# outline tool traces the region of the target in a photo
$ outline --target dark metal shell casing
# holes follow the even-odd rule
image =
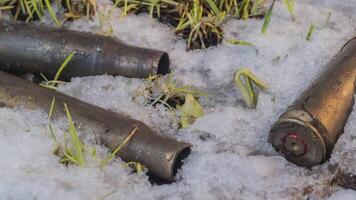
[[[69,54],[75,51],[76,53],[61,75],[60,79],[66,81],[70,80],[73,77],[100,75],[106,74],[115,76],[120,75],[132,78],[146,78],[150,75],[163,74],[169,73],[169,67],[170,63],[168,54],[166,52],[127,45],[116,39],[109,37],[84,32],[80,32],[72,30],[60,29],[30,24],[23,24],[5,21],[0,21],[0,70],[19,75],[28,72],[37,75],[43,74],[51,81],[61,65],[65,60]]]
[[[156,134],[146,125],[142,122],[132,119],[120,114],[83,102],[77,99],[37,85],[12,75],[0,71],[0,105],[10,107],[19,106],[23,106],[30,109],[41,109],[45,111],[49,111],[53,98],[55,98],[55,102],[53,119],[66,116],[64,109],[65,102],[68,106],[76,124],[81,124],[80,128],[84,130],[93,130],[98,140],[112,150],[116,149],[137,126],[138,130],[133,136],[129,142],[122,148],[118,154],[123,160],[139,162],[148,168],[149,172],[162,179],[168,181],[174,181],[174,177],[184,158],[189,155],[191,145],[186,143],[177,141],[173,139]]]
[[[269,141],[278,152],[282,152],[288,160],[295,163],[300,166],[309,167],[322,163],[329,157],[336,142],[343,130],[354,104],[354,99],[356,79],[356,37],[348,42],[336,56],[331,61],[328,65],[326,71],[305,91],[301,95],[278,120],[273,126],[269,135]]]

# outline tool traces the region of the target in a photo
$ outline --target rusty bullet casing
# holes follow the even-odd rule
[[[142,122],[132,119],[120,114],[83,102],[77,99],[50,89],[44,88],[15,76],[0,71],[0,105],[10,107],[19,106],[23,106],[29,109],[41,109],[48,112],[52,102],[55,97],[54,118],[65,117],[66,115],[63,104],[66,103],[76,124],[81,124],[80,129],[85,130],[93,130],[97,139],[111,150],[116,149],[137,126],[138,130],[124,147],[119,151],[118,156],[125,161],[133,161],[138,162],[147,167],[150,173],[166,181],[174,181],[174,177],[178,169],[181,167],[183,159],[189,155],[191,145],[186,143],[177,141],[173,139],[156,134],[146,125]]]
[[[120,75],[132,78],[146,78],[150,75],[165,74],[169,72],[169,57],[166,52],[127,45],[116,39],[109,37],[84,32],[80,32],[72,30],[60,29],[30,24],[23,24],[5,21],[0,21],[0,70],[19,75],[29,72],[38,76],[42,73],[51,81],[61,65],[71,52],[75,51],[76,53],[62,73],[60,79],[66,81],[70,80],[73,77],[100,75],[106,74],[115,76]]]
[[[336,142],[343,130],[348,118],[354,104],[355,84],[356,76],[356,37],[348,42],[336,56],[331,61],[327,66],[326,71],[314,82],[310,88],[303,92],[300,96],[278,120],[273,126],[269,135],[269,141],[277,151],[283,153],[288,160],[295,163],[300,166],[309,167],[322,163],[329,157]]]

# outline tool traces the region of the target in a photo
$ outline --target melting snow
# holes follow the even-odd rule
[[[102,33],[112,28],[116,37],[130,44],[165,50],[170,54],[173,70],[173,77],[187,84],[195,86],[209,94],[207,98],[202,99],[205,115],[187,129],[178,130],[177,121],[162,107],[155,108],[144,106],[142,100],[133,98],[136,92],[146,84],[144,80],[105,76],[73,78],[71,82],[61,86],[61,91],[86,101],[133,117],[143,121],[158,132],[192,143],[194,147],[192,153],[179,173],[178,182],[168,185],[152,186],[145,175],[132,174],[119,159],[102,170],[93,163],[84,169],[74,166],[66,167],[58,162],[58,157],[52,154],[54,145],[47,128],[48,121],[46,111],[31,111],[20,107],[12,109],[0,108],[0,199],[101,199],[107,195],[108,199],[254,199],[346,199],[356,199],[356,192],[330,185],[333,174],[331,167],[338,163],[341,169],[356,173],[356,106],[350,117],[343,134],[337,143],[330,161],[311,170],[298,167],[276,154],[272,147],[266,142],[269,129],[276,119],[288,106],[323,70],[325,65],[356,32],[356,0],[309,0],[296,2],[297,19],[293,23],[286,8],[279,1],[276,4],[267,35],[260,35],[263,20],[257,19],[242,20],[230,19],[224,24],[225,38],[221,45],[204,50],[185,51],[185,42],[173,33],[173,29],[160,23],[144,14],[136,16],[134,14],[120,20],[120,9],[114,9],[112,15],[107,17],[103,27],[99,27],[99,16],[95,17],[93,21],[79,20],[64,25],[72,29]],[[241,67],[247,67],[271,85],[271,89],[266,93],[261,93],[256,111],[246,109],[242,102],[242,97],[233,84],[233,73]],[[107,15],[113,3],[108,0],[97,0],[99,11]],[[229,39],[237,39],[252,42],[254,47],[232,45],[224,42]],[[65,121],[58,121],[53,126],[60,139],[66,126]],[[83,138],[89,147],[96,147],[98,152],[104,153],[108,150],[93,143],[89,135]],[[308,28],[312,23],[317,27],[310,42],[305,40]],[[323,26],[330,11],[331,18],[327,27]]]

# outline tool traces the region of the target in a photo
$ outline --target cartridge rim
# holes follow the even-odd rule
[[[325,143],[318,130],[311,124],[302,120],[293,118],[282,118],[275,123],[271,130],[269,137],[269,141],[276,150],[278,152],[282,153],[286,158],[288,160],[298,165],[298,166],[309,167],[322,163],[326,157],[326,147]]]

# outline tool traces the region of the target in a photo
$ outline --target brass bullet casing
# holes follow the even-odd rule
[[[61,117],[66,117],[64,110],[64,103],[68,105],[73,119],[75,123],[80,124],[81,129],[88,130],[93,130],[97,139],[103,144],[113,151],[118,147],[133,130],[137,130],[133,136],[125,146],[118,152],[118,156],[125,161],[132,161],[142,163],[149,171],[149,173],[154,175],[162,180],[169,181],[174,181],[176,172],[181,166],[184,158],[188,156],[190,152],[191,145],[177,140],[156,134],[146,125],[142,122],[132,119],[124,115],[107,110],[84,102],[77,99],[50,89],[44,88],[18,77],[0,71],[0,106],[14,107],[17,106],[23,106],[29,109],[41,109],[47,112],[50,110],[53,99],[55,99],[54,111],[52,117],[54,119]]]
[[[348,42],[336,56],[331,61],[328,65],[326,71],[305,91],[300,96],[278,120],[272,127],[268,140],[277,151],[283,153],[288,160],[300,166],[309,167],[322,163],[329,157],[337,140],[342,133],[348,117],[352,110],[354,103],[356,72],[356,37]]]
[[[115,76],[119,75],[131,78],[146,78],[152,75],[169,73],[170,60],[166,52],[127,45],[117,39],[85,32],[80,32],[72,30],[59,29],[31,24],[24,24],[0,20],[0,70],[17,75],[21,75],[25,73],[31,73],[38,76],[41,74],[45,75],[48,80],[52,80],[61,65],[72,52],[76,52],[74,56],[63,71],[60,78],[62,81],[67,81],[74,77],[90,76],[107,74]]]

